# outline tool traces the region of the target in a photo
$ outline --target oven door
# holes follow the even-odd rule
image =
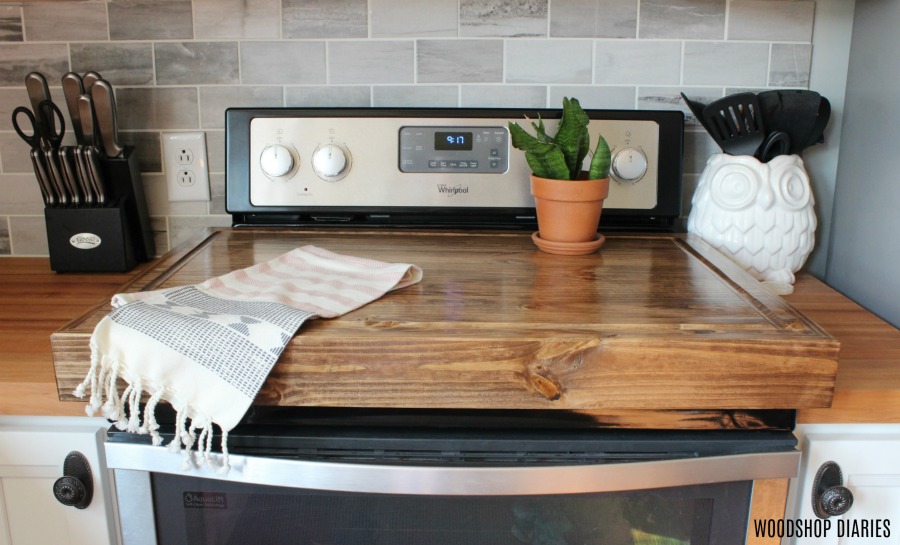
[[[705,446],[688,453],[686,443],[700,444],[695,437],[660,439],[608,433],[602,438],[560,436],[548,446],[548,436],[518,433],[510,439],[496,432],[473,441],[444,438],[423,450],[421,441],[404,432],[386,442],[383,437],[362,449],[354,436],[347,445],[347,430],[341,430],[334,447],[325,446],[317,436],[314,448],[272,448],[269,456],[231,454],[231,471],[225,476],[201,468],[183,469],[182,457],[161,447],[120,440],[107,443],[107,462],[115,474],[124,545],[287,544],[330,545],[373,544],[413,545],[476,544],[692,544],[743,543],[747,534],[753,481],[795,477],[800,459],[790,432],[724,439],[737,453],[711,456]]]

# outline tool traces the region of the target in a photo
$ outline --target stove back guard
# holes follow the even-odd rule
[[[506,130],[509,120],[528,128],[529,120],[544,119],[551,130],[562,110],[542,109],[339,108],[231,108],[226,111],[226,206],[235,226],[366,226],[453,227],[529,229],[536,226],[533,202],[528,194],[528,172],[523,153],[504,141],[500,150],[500,174],[484,173],[489,165],[484,161],[467,161],[480,166],[478,174],[464,168],[445,168],[429,173],[426,160],[460,156],[464,159],[475,152],[433,151],[430,139],[453,129],[464,131],[474,125]],[[598,131],[609,140],[614,153],[635,149],[646,156],[647,170],[637,181],[614,178],[610,196],[606,201],[600,227],[604,229],[672,231],[681,212],[682,188],[683,114],[679,111],[645,110],[586,110],[591,120],[592,146]],[[348,155],[350,174],[328,180],[315,175],[309,158],[319,147],[330,142],[338,144]],[[292,151],[294,165],[285,177],[267,176],[259,167],[260,148],[279,143]],[[493,192],[454,199],[449,194],[435,197],[440,188],[463,186],[476,194],[485,186],[494,186]],[[418,144],[418,151],[402,151],[400,128],[424,128],[408,148]],[[377,187],[359,191],[359,176],[378,171]],[[652,193],[636,206],[629,197],[616,199],[636,188]],[[413,163],[410,154],[424,165],[404,167],[401,163]],[[360,145],[359,134],[366,134],[371,145]],[[263,186],[279,188],[273,193],[258,193]],[[378,197],[367,199],[365,190]],[[371,161],[367,155],[377,155],[377,161]]]

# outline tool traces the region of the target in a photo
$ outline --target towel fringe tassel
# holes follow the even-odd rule
[[[92,344],[92,358],[90,370],[84,380],[73,392],[76,397],[83,398],[91,391],[85,410],[89,417],[99,413],[113,423],[116,428],[133,433],[150,435],[153,446],[161,445],[163,440],[158,431],[160,427],[155,416],[155,410],[159,402],[165,398],[167,392],[165,388],[159,388],[150,397],[141,416],[140,402],[145,390],[139,377],[131,381],[120,397],[116,383],[120,376],[121,366],[114,359],[98,356]],[[230,468],[230,460],[227,444],[228,432],[221,428],[221,457],[219,462],[212,455],[214,424],[207,418],[196,416],[196,411],[190,407],[176,408],[175,437],[166,447],[173,452],[183,451],[183,470],[187,471],[192,467],[206,465],[220,474],[227,474]],[[195,430],[200,430],[199,437]],[[196,452],[192,451],[196,444]]]

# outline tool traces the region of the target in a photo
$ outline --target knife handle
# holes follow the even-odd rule
[[[99,132],[105,154],[109,157],[120,157],[125,149],[118,143],[118,133],[116,104],[112,86],[105,80],[101,79],[94,83],[91,91],[96,119],[95,132]]]
[[[84,139],[84,145],[90,147],[95,147],[97,140],[95,128],[95,118],[93,100],[89,94],[81,94],[78,99],[78,106],[80,118]]]
[[[80,118],[80,112],[78,106],[78,99],[84,92],[82,78],[77,73],[69,72],[64,75],[62,79],[62,86],[65,100],[72,124],[73,131],[75,135],[77,144],[84,145],[84,138]]]

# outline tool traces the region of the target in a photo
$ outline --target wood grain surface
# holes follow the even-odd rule
[[[51,349],[50,335],[89,308],[108,302],[110,297],[145,268],[147,263],[128,273],[74,274],[59,274],[51,271],[48,258],[5,258],[0,261],[0,414],[45,415],[85,415],[83,404],[60,402],[58,398]]]
[[[225,229],[214,232],[194,247],[168,254],[126,288],[130,291],[191,284],[275,257],[298,246],[313,244],[336,252],[394,262],[415,263],[424,269],[423,282],[388,295],[339,319],[311,321],[294,337],[260,392],[256,403],[266,405],[356,407],[522,409],[558,409],[596,411],[774,409],[830,406],[840,343],[810,320],[696,238],[669,235],[610,236],[599,253],[587,256],[555,256],[537,251],[527,234],[303,230]],[[102,305],[52,335],[59,398],[66,399],[88,370],[88,335],[110,307]]]

